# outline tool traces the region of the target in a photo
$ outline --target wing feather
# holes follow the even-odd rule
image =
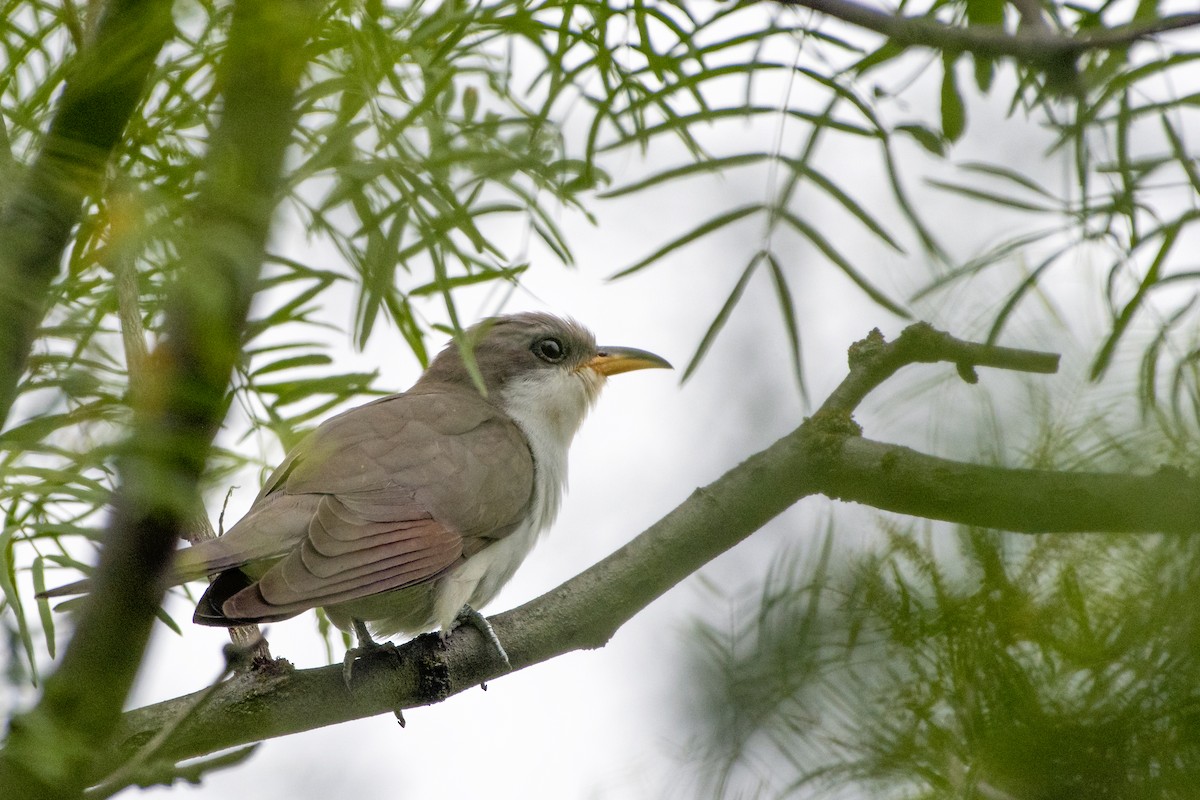
[[[433,581],[462,561],[464,555],[513,531],[526,513],[533,491],[533,461],[526,439],[512,420],[474,392],[428,390],[389,397],[332,418],[297,447],[271,476],[247,518],[229,532],[242,541],[227,543],[221,564],[239,567],[237,551],[272,552],[254,530],[238,530],[255,519],[260,508],[297,506],[288,498],[310,498],[282,523],[276,519],[268,538],[289,544],[258,580],[223,600],[220,610],[231,622],[282,620],[309,608],[341,603]]]

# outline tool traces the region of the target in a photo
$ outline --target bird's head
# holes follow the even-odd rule
[[[608,376],[644,368],[672,368],[665,359],[643,350],[627,347],[598,346],[592,333],[578,322],[543,313],[528,312],[489,318],[465,330],[461,342],[452,342],[435,359],[420,381],[477,385],[463,355],[464,345],[470,353],[489,398],[494,398],[512,416],[520,421],[539,418],[569,439],[598,395]]]

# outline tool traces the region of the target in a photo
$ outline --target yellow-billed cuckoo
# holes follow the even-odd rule
[[[368,631],[387,637],[436,629],[448,633],[462,612],[472,615],[498,593],[557,514],[567,475],[567,447],[608,376],[636,369],[671,366],[660,357],[634,348],[597,346],[590,331],[576,323],[539,312],[489,318],[465,332],[487,394],[480,392],[456,344],[447,346],[408,392],[385,397],[327,420],[299,443],[270,476],[247,514],[224,535],[179,551],[170,578],[172,585],[205,576],[217,576],[199,602],[193,621],[203,625],[226,626],[282,620],[319,606],[343,630],[355,629],[363,645],[371,644]],[[489,627],[485,632],[504,655]]]

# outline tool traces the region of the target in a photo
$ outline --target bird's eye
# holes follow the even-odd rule
[[[552,337],[547,337],[536,341],[532,347],[532,351],[540,358],[550,363],[556,363],[562,361],[566,354],[566,349],[559,339]]]

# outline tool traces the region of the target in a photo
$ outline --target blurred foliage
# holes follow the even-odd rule
[[[1028,536],[880,520],[886,544],[866,554],[834,546],[832,529],[820,554],[795,546],[740,594],[727,588],[717,592],[730,618],[718,623],[706,614],[689,639],[688,707],[697,721],[690,757],[701,795],[714,797],[1093,798],[1188,798],[1200,783],[1200,615],[1195,602],[1200,550],[1194,540],[1153,536]],[[1198,85],[1194,34],[1167,45],[1086,54],[1068,79],[1017,70],[1019,89],[1011,98],[1010,115],[1034,119],[1050,132],[1049,149],[1033,168],[978,159],[957,164],[957,174],[929,182],[979,210],[1021,217],[1001,239],[973,258],[932,262],[934,274],[910,302],[951,305],[994,342],[1028,319],[1054,319],[1065,339],[1091,333],[1080,312],[1099,285],[1107,324],[1095,338],[1064,344],[1090,361],[1089,378],[1109,384],[1093,391],[1060,382],[1053,402],[995,394],[975,421],[980,453],[1041,468],[1146,471],[1172,464],[1195,472],[1200,393],[1195,220],[1200,192],[1194,142]],[[929,59],[925,69],[940,76],[942,128],[930,151],[962,137],[971,124],[963,68],[970,54],[944,53]],[[1099,30],[1134,4],[1041,5],[1057,31]],[[995,63],[974,58],[977,90],[997,92]],[[980,3],[939,4],[944,15],[974,25]],[[905,407],[926,408],[936,381],[904,394]],[[1161,13],[1157,2],[1137,3],[1135,18],[1146,22]],[[901,55],[884,47],[871,58],[871,72]],[[939,414],[964,415],[933,403],[925,422],[936,429]],[[1025,425],[1013,439],[991,413]]]
[[[1121,348],[1140,363],[1136,380],[1143,410],[1184,435],[1193,434],[1200,407],[1196,367],[1200,354],[1197,268],[1190,256],[1196,247],[1200,174],[1187,132],[1196,130],[1200,85],[1194,32],[1167,43],[1084,53],[1066,85],[1034,73],[1019,74],[1020,87],[1010,100],[1010,115],[1025,114],[1052,134],[1047,150],[1032,169],[998,161],[961,162],[958,177],[933,180],[933,185],[985,210],[1020,213],[1028,220],[974,258],[946,265],[912,299],[935,297],[987,273],[1003,271],[997,281],[1004,285],[990,314],[987,339],[996,342],[1022,308],[1045,299],[1042,291],[1063,274],[1083,285],[1085,276],[1099,276],[1109,326],[1090,353],[1092,379],[1099,379],[1112,368]],[[1120,22],[1148,22],[1162,16],[1159,1],[1137,3],[1040,4],[1055,30],[1094,33]],[[943,117],[946,112],[946,87],[955,64],[970,58],[962,54],[944,60]],[[1046,169],[1054,158],[1071,166],[1065,175]],[[977,85],[985,94],[993,87],[990,68]],[[956,130],[965,124],[960,107],[949,124]],[[969,19],[979,3],[961,3]],[[943,127],[946,138],[955,139],[951,128]]]
[[[1020,799],[1072,797],[1119,798],[1188,798],[1200,780],[1200,612],[1195,590],[1200,573],[1200,544],[1193,537],[1095,534],[1017,534],[875,515],[880,535],[866,548],[841,544],[839,534],[858,533],[829,520],[822,536],[794,529],[793,537],[820,545],[787,544],[767,575],[731,589],[708,578],[712,600],[686,640],[689,695],[681,698],[695,720],[688,758],[702,797],[854,797]],[[1081,397],[1051,395],[1043,386],[1017,421],[1035,430],[1012,436],[1001,422],[977,432],[981,463],[998,450],[1010,465],[1045,469],[1147,472],[1168,463],[1196,469],[1196,452],[1181,450],[1164,427],[1138,424],[1135,398],[1114,399],[1100,386]]]
[[[850,796],[944,798],[1191,798],[1200,776],[1200,616],[1194,602],[1200,550],[1188,539],[1099,535],[1024,537],[975,530],[961,531],[952,553],[946,536],[921,536],[916,528],[896,528],[882,553],[861,557],[849,568],[837,559],[791,559],[743,603],[727,626],[701,624],[692,646],[703,732],[693,743],[706,797]]]

